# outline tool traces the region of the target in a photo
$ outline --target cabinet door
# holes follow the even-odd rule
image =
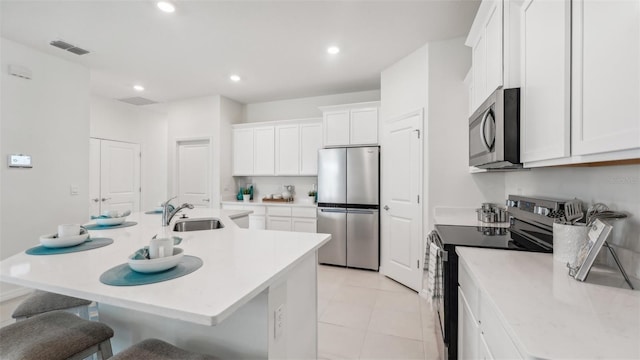
[[[486,59],[485,36],[483,31],[472,47],[472,69],[473,89],[474,93],[473,98],[474,102],[471,113],[474,113],[478,106],[482,104],[487,97],[486,90]]]
[[[482,331],[479,337],[478,351],[479,351],[478,355],[478,359],[485,360],[492,360],[494,359],[490,351],[482,333]]]
[[[263,230],[266,229],[266,217],[263,215],[249,215],[249,229],[259,230]]]
[[[366,109],[355,109],[350,111],[350,121],[349,144],[354,145],[378,145],[378,108],[368,108]]]
[[[291,219],[290,217],[268,216],[267,219],[267,229],[270,230],[291,231],[292,226]]]
[[[463,292],[459,287],[458,289],[458,297],[459,301],[458,308],[458,359],[478,359],[479,355],[478,342],[480,329],[479,328],[478,323],[467,302]]]
[[[275,157],[276,175],[298,175],[299,173],[300,144],[299,137],[299,127],[296,123],[291,125],[278,125],[275,129]]]
[[[572,0],[572,48],[573,52],[572,63],[573,78],[572,95],[572,155],[581,155],[636,148],[640,146],[640,1],[610,0],[590,1]]]
[[[300,124],[300,168],[299,175],[317,175],[318,155],[318,150],[322,148],[322,123],[315,123],[311,124]]]
[[[233,175],[253,175],[254,150],[254,130],[251,128],[232,129],[233,137]]]
[[[502,0],[493,0],[491,3],[491,9],[485,25],[486,66],[486,77],[485,100],[494,90],[503,85],[503,5]]]
[[[566,157],[570,155],[570,9],[570,1],[526,0],[522,8],[522,73],[521,102],[521,158],[524,163],[528,162]]]
[[[349,144],[349,113],[348,109],[343,111],[335,111],[325,112],[323,116],[323,123],[324,145],[325,147],[332,146],[341,146]]]
[[[315,219],[303,218],[292,218],[291,223],[292,221],[292,231],[297,232],[317,233],[317,225]]]
[[[274,126],[267,126],[263,127],[258,127],[254,128],[254,162],[253,169],[254,167],[253,175],[274,175],[275,159],[275,145]]]

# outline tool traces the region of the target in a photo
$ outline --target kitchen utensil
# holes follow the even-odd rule
[[[587,222],[590,226],[596,219],[623,219],[628,217],[628,215],[624,213],[615,211],[607,210],[603,211],[597,212],[590,214],[592,215],[588,217]]]
[[[177,248],[173,248],[173,254],[174,255],[155,259],[137,259],[138,253],[137,252],[129,256],[128,263],[129,267],[136,272],[145,273],[153,273],[167,270],[178,265],[182,259],[184,255],[183,249],[175,247]]]
[[[82,243],[89,238],[89,233],[85,228],[81,227],[80,234],[72,236],[60,237],[56,234],[44,235],[40,237],[40,242],[42,246],[50,248],[56,248],[69,247],[77,245]]]
[[[565,203],[565,210],[564,223],[571,225],[575,223],[575,222],[583,217],[583,213],[581,203],[579,200],[572,200]]]
[[[604,211],[609,210],[608,206],[602,203],[595,203],[588,208],[586,213],[587,223],[591,223],[593,220],[592,218],[594,214],[600,212]]]

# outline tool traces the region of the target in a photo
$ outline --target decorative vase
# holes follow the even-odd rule
[[[249,202],[251,198],[251,194],[243,194],[243,201],[245,202]]]

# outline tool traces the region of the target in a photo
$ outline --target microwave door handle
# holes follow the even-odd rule
[[[486,148],[487,152],[491,152],[491,149],[485,137],[485,128],[488,117],[491,111],[491,109],[487,109],[487,110],[483,116],[480,126],[480,138],[481,142],[484,146]]]

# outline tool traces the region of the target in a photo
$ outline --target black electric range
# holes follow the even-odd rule
[[[433,242],[440,250],[439,259],[441,267],[440,280],[435,282],[442,285],[442,289],[436,293],[441,294],[434,301],[437,312],[439,329],[435,332],[442,336],[439,342],[440,351],[444,359],[457,359],[458,315],[458,257],[454,248],[458,246],[551,253],[553,249],[553,238],[552,225],[556,218],[563,215],[565,201],[532,198],[510,195],[507,201],[507,208],[510,214],[510,228],[505,228],[478,226],[436,225],[434,230],[429,236],[429,242]]]

